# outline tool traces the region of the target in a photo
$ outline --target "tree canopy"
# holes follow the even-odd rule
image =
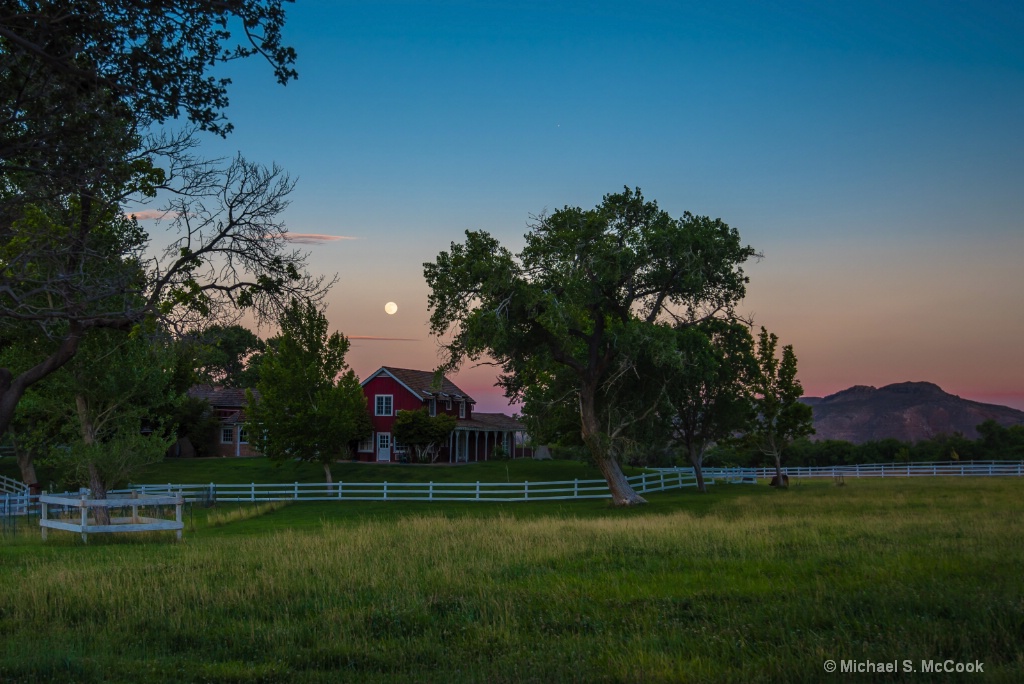
[[[466,240],[439,254],[434,262],[424,264],[424,273],[431,290],[428,300],[432,333],[445,338],[446,369],[488,355],[503,367],[502,383],[508,396],[519,400],[533,383],[556,381],[571,392],[579,408],[581,437],[610,486],[614,502],[619,505],[643,503],[623,475],[610,439],[624,424],[609,427],[608,419],[618,403],[601,399],[629,374],[635,359],[657,335],[654,324],[662,320],[687,325],[717,317],[733,317],[735,304],[743,297],[747,280],[741,265],[756,252],[741,243],[737,231],[720,220],[687,213],[676,219],[634,189],[606,195],[600,205],[589,210],[569,206],[538,218],[527,235],[525,248],[516,256],[485,231],[466,231]]]
[[[0,367],[0,435],[5,431],[25,390],[72,359],[83,337],[93,328],[128,329],[154,317],[177,329],[248,305],[260,316],[275,316],[280,304],[293,296],[319,299],[330,284],[306,274],[305,255],[288,248],[286,231],[279,219],[294,184],[278,167],[265,168],[240,157],[226,164],[207,163],[193,156],[195,128],[223,135],[232,129],[224,115],[230,79],[216,69],[225,62],[255,56],[265,59],[282,85],[296,77],[294,51],[283,43],[284,3],[280,0],[103,0],[13,0],[0,7],[0,302],[0,336],[15,327],[22,336],[29,327],[49,353],[32,367]],[[163,215],[176,235],[165,253],[154,256],[149,236],[124,212],[129,201],[151,201],[161,189],[171,193]],[[155,132],[154,126],[183,116],[191,126],[179,132]]]
[[[328,333],[328,321],[313,303],[293,300],[280,317],[281,334],[268,347],[261,360],[257,394],[247,391],[248,403],[249,433],[264,455],[275,460],[299,459],[323,464],[327,483],[331,481],[330,463],[349,454],[350,444],[370,435],[371,426],[365,397],[358,379],[344,359],[350,344],[339,332]]]

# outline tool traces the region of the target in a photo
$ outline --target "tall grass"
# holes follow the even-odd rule
[[[880,661],[936,659],[986,662],[984,681],[1019,681],[1024,675],[1024,533],[1019,480],[862,481],[839,488],[821,482],[777,493],[765,487],[721,487],[709,497],[689,492],[655,495],[646,510],[617,510],[594,504],[424,506],[336,504],[297,504],[224,523],[229,514],[198,512],[193,531],[181,545],[162,541],[78,544],[74,535],[60,535],[46,544],[22,535],[0,553],[0,679],[7,681],[201,681],[208,682],[547,681],[854,681],[822,670],[826,658]]]

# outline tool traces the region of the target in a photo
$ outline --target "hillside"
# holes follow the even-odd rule
[[[976,426],[986,420],[993,420],[1005,426],[1024,423],[1024,412],[1003,406],[966,400],[946,392],[936,385],[928,382],[904,382],[878,388],[867,386],[856,386],[822,398],[807,397],[802,400],[812,406],[814,414],[815,440],[835,439],[858,443],[889,438],[911,442],[957,432],[970,439],[977,438]]]

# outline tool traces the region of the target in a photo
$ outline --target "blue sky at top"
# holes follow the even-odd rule
[[[749,311],[796,347],[807,392],[818,395],[853,385],[929,379],[961,395],[1024,405],[1022,282],[1024,237],[1024,5],[1013,3],[728,2],[712,3],[635,2],[301,2],[289,7],[286,40],[298,50],[299,80],[282,89],[263,63],[231,64],[230,118],[237,129],[225,142],[207,136],[203,152],[278,163],[300,179],[285,219],[292,231],[357,237],[314,246],[313,266],[342,276],[327,313],[346,334],[416,338],[420,343],[363,342],[353,350],[353,365],[364,376],[382,363],[423,367],[434,363],[436,346],[426,332],[426,291],[420,267],[469,228],[487,229],[515,248],[532,214],[567,204],[588,207],[628,183],[676,216],[686,210],[723,218],[767,257],[751,267]],[[485,369],[466,381],[485,388],[494,373]],[[387,300],[399,302],[400,314],[388,318],[381,309]]]

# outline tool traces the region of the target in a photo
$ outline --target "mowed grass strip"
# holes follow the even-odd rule
[[[618,511],[598,502],[519,504],[296,504],[195,510],[185,543],[174,544],[170,536],[98,538],[84,547],[73,534],[52,534],[46,545],[27,532],[6,541],[0,559],[0,679],[5,681],[304,682],[367,681],[603,681],[826,682],[825,659],[881,662],[934,659],[985,663],[983,678],[944,674],[942,681],[1020,681],[1024,676],[1024,524],[1018,478],[955,478],[800,484],[780,493],[763,486],[716,485],[708,496],[688,491],[652,495],[649,507]],[[905,681],[908,674],[872,675],[871,681]]]

